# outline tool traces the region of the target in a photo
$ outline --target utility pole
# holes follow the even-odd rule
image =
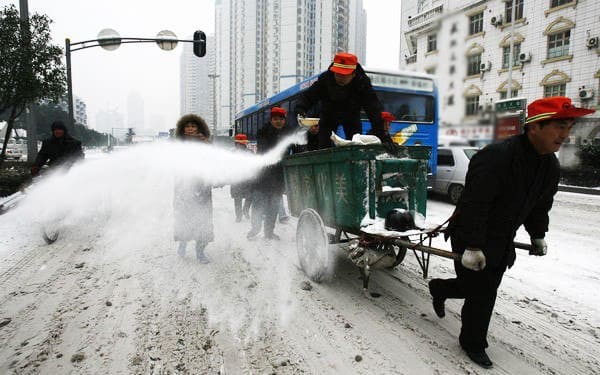
[[[213,116],[212,114],[213,122],[213,137],[217,135],[217,120],[216,99],[216,78],[220,77],[220,75],[216,74],[208,74],[208,77],[213,80],[212,81],[212,92],[213,90],[212,94],[213,110],[212,108]]]

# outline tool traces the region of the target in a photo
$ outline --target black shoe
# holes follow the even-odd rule
[[[432,283],[434,283],[435,279],[430,281],[428,285],[429,287],[430,294],[432,295],[433,301],[433,308],[436,314],[439,318],[441,318],[445,317],[445,298],[438,296],[435,295],[432,289]]]
[[[480,366],[484,368],[488,369],[493,367],[493,363],[485,352],[484,350],[478,351],[473,351],[465,350],[466,353],[469,358],[474,362]]]

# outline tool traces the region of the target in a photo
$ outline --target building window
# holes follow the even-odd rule
[[[503,51],[502,66],[503,69],[508,69],[509,65],[510,46],[505,46],[507,47],[503,47]],[[520,64],[519,60],[520,48],[520,44],[514,44],[513,47],[513,63],[512,61],[513,66],[516,66]]]
[[[483,31],[483,12],[481,12],[476,14],[469,17],[469,35],[471,35],[479,33]]]
[[[547,58],[549,59],[563,56],[567,56],[569,54],[570,36],[570,30],[562,32],[548,36],[548,53]]]
[[[431,67],[427,69],[426,68],[426,73],[431,75],[435,75],[436,69],[435,67]]]
[[[559,6],[573,2],[573,0],[551,0],[550,8],[554,8]]]
[[[427,36],[427,52],[437,51],[437,34],[431,34]]]
[[[504,92],[500,92],[500,99],[507,99],[508,96],[507,91],[502,91]],[[518,90],[512,90],[511,93],[511,97],[513,98],[518,96],[519,92]]]
[[[561,96],[565,96],[566,94],[566,85],[567,84],[563,83],[562,84],[548,85],[544,86],[544,97]]]
[[[481,54],[475,54],[477,55],[468,56],[467,59],[467,76],[475,75],[480,73],[481,58]]]
[[[450,106],[454,105],[454,96],[452,95],[450,95],[447,100],[447,104]]]
[[[466,100],[466,107],[465,112],[467,116],[472,116],[477,114],[479,109],[479,96],[475,96],[471,97],[467,97]]]
[[[451,74],[451,75],[455,73],[455,66],[453,65],[451,65],[449,69],[449,74]]]
[[[453,23],[451,28],[451,32],[452,34],[456,32],[457,32],[457,24],[455,23]]]
[[[523,18],[523,4],[524,0],[516,0],[515,3],[515,19],[518,20]],[[512,0],[510,0],[505,3],[505,19],[507,23],[513,22],[512,21]]]

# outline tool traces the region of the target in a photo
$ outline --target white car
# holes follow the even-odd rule
[[[437,172],[431,181],[432,191],[441,194],[447,195],[452,203],[456,204],[460,198],[464,189],[465,183],[465,178],[471,157],[479,150],[474,147],[466,147],[458,146],[456,147],[439,147],[437,155]]]

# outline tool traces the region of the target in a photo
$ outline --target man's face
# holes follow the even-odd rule
[[[285,121],[286,123],[285,117],[277,116],[272,116],[271,119],[271,123],[273,127],[277,129],[282,129],[285,125]]]
[[[383,126],[385,133],[389,135],[391,126],[391,122],[389,121],[383,121]]]
[[[57,128],[58,129],[54,129],[53,132],[54,137],[59,138],[63,137],[65,133],[63,129]]]
[[[319,124],[315,125],[309,128],[309,132],[314,135],[318,133],[319,129],[319,125],[317,125]]]
[[[574,119],[559,119],[555,120],[551,120],[542,127],[540,127],[539,123],[534,123],[530,125],[530,128],[527,134],[537,152],[541,155],[557,152],[564,141],[568,137],[574,122]]]
[[[344,86],[350,83],[354,77],[355,76],[355,72],[351,73],[353,74],[345,75],[343,75],[338,73],[334,73],[335,80],[338,85],[340,86]]]

